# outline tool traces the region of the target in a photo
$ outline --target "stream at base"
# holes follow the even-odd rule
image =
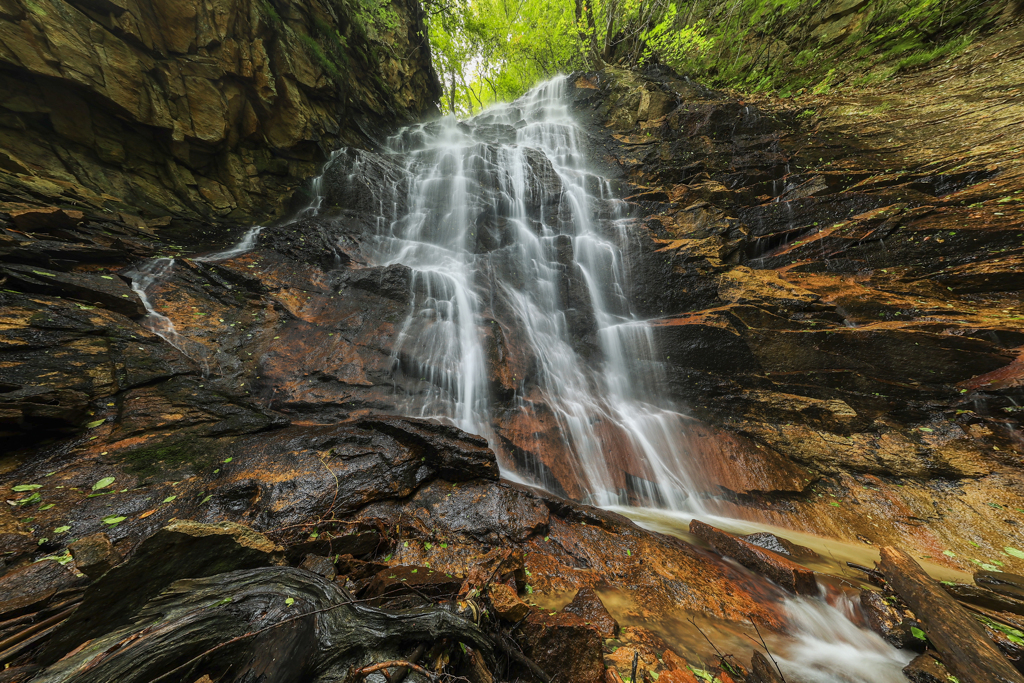
[[[784,599],[782,607],[787,620],[786,634],[758,632],[748,625],[713,620],[699,614],[683,615],[667,620],[652,620],[641,617],[643,611],[622,593],[602,593],[602,598],[622,625],[639,625],[655,632],[671,645],[700,660],[715,662],[714,651],[705,639],[706,635],[722,653],[732,653],[745,662],[751,649],[765,650],[754,643],[762,636],[789,683],[903,683],[907,680],[902,671],[916,653],[894,648],[868,628],[858,600],[859,589],[865,588],[863,574],[847,567],[847,561],[870,567],[879,560],[878,550],[873,546],[825,538],[759,523],[702,515],[700,520],[737,535],[768,532],[814,551],[819,557],[799,563],[818,572],[822,594],[820,598],[790,597]],[[627,516],[643,528],[679,538],[697,546],[708,546],[687,530],[693,515],[659,509],[614,506],[605,509]],[[935,578],[970,583],[972,576],[920,559],[923,567]],[[768,581],[736,565],[755,581]]]

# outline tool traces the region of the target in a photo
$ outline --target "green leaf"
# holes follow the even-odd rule
[[[631,556],[631,551],[628,547],[626,550],[626,552],[627,556]]]
[[[35,492],[29,496],[16,501],[17,506],[22,506],[34,503],[40,501],[41,497],[39,493]]]
[[[51,508],[55,507],[55,504],[51,503],[46,505],[45,505],[38,508],[39,511],[43,511],[51,509]]]
[[[1024,559],[1024,552],[1014,547],[1005,547],[1004,549],[1005,553],[1011,556],[1018,558]]]
[[[532,594],[534,591],[533,587],[531,585],[527,584],[525,587],[528,594]]]
[[[88,429],[92,429],[101,425],[107,420],[102,419],[87,423],[85,426]]]
[[[927,637],[924,631],[919,628],[915,626],[911,626],[911,634],[916,638],[923,641],[927,641]]]
[[[953,551],[949,550],[945,550],[942,554],[946,556],[951,558],[956,557],[956,555]]]
[[[177,497],[177,495],[171,495],[166,498],[161,502],[164,503],[169,503],[174,501]]]
[[[710,683],[714,681],[714,676],[708,671],[704,669],[698,669],[692,666],[687,666],[693,673],[696,677],[702,680],[707,681]]]
[[[294,598],[288,597],[285,601],[285,605],[289,606],[293,605],[295,601]]]
[[[930,428],[926,427],[919,427],[920,431],[928,433],[933,433],[934,430]]]
[[[27,485],[19,485],[13,486],[11,490],[14,492],[24,492],[33,491],[42,488],[42,485],[34,484]]]
[[[103,523],[109,525],[113,526],[118,524],[126,520],[126,517],[120,516],[108,516],[102,520]]]
[[[69,530],[72,527],[64,525],[66,526],[61,526],[54,529],[54,533],[58,534],[63,533]]]
[[[433,544],[429,542],[425,542],[424,544],[424,548],[427,550],[428,550],[432,549],[433,545]]]
[[[209,494],[202,499],[199,504],[201,505],[206,503],[212,498],[212,494]]]
[[[233,457],[228,457],[222,462],[227,463],[229,463],[233,461]]]
[[[94,492],[109,486],[115,482],[115,477],[104,477],[98,481],[91,487]]]

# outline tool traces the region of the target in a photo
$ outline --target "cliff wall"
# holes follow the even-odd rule
[[[336,0],[315,0],[299,3],[263,0],[4,0],[0,2],[0,199],[9,211],[24,205],[46,204],[153,218],[169,217],[251,223],[284,213],[294,189],[317,171],[327,153],[343,144],[366,142],[368,118],[377,132],[430,111],[440,92],[424,36],[421,11],[416,0],[397,0],[376,15]]]

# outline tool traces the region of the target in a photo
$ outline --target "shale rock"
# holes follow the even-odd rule
[[[71,543],[68,547],[77,569],[94,580],[121,562],[122,558],[112,544],[108,535],[104,533],[97,533]]]
[[[914,642],[907,620],[902,611],[885,600],[884,596],[876,591],[862,590],[860,594],[860,604],[865,613],[868,625],[894,647],[903,648]]]
[[[490,586],[488,592],[493,608],[498,615],[507,622],[517,623],[529,613],[530,608],[517,594],[511,587],[505,584],[498,583]]]
[[[6,197],[25,202],[67,201],[83,211],[31,208],[12,215],[20,229],[65,229],[80,221],[85,210],[252,223],[284,212],[297,185],[315,174],[327,151],[366,138],[365,120],[390,126],[432,110],[441,90],[422,39],[422,12],[417,2],[391,3],[394,25],[354,32],[355,18],[339,5],[300,6],[286,3],[167,1],[57,3],[46,0],[41,5],[17,0],[7,4],[0,29],[4,74],[0,81],[0,101],[11,103],[0,126],[0,184]],[[325,36],[339,34],[342,48]],[[382,44],[392,47],[372,58]]]
[[[0,577],[0,617],[0,621],[10,619],[35,610],[52,598],[59,591],[82,583],[81,577],[76,577],[69,567],[64,566],[53,560],[44,560],[18,568]]]

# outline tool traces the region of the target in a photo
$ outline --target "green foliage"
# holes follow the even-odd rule
[[[989,4],[978,0],[875,0],[851,16],[825,23],[823,0],[692,0],[680,13],[670,4],[657,25],[643,36],[656,58],[683,73],[690,74],[716,85],[726,85],[752,91],[777,90],[786,95],[807,89],[821,95],[847,80],[851,73],[869,71],[852,81],[854,85],[870,85],[903,70],[913,69],[956,54],[970,44],[988,17]]]

